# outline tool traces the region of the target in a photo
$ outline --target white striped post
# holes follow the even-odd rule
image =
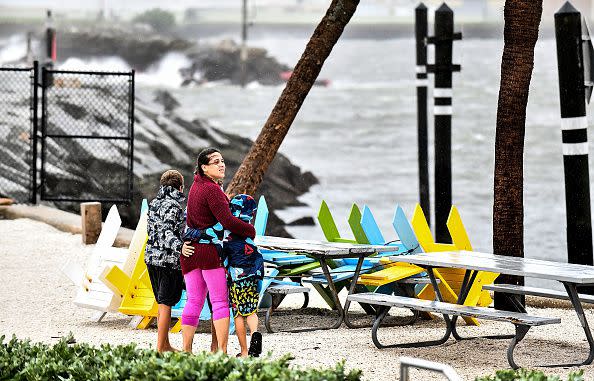
[[[427,48],[428,18],[427,7],[421,2],[415,9],[416,62],[416,78],[417,100],[417,127],[418,149],[419,183],[419,201],[427,220],[428,224],[431,225],[430,196],[428,162],[428,127],[427,104],[427,88],[428,84],[427,65]]]
[[[590,200],[588,154],[586,103],[586,88],[584,80],[584,60],[582,34],[582,15],[567,1],[555,15],[555,28],[557,51],[560,97],[560,103],[565,187],[567,230],[568,262],[572,263],[593,265],[593,255]],[[589,288],[590,293],[594,288]]]
[[[452,243],[446,224],[452,202],[451,138],[452,96],[452,73],[460,70],[460,66],[452,64],[453,41],[463,38],[461,33],[454,33],[454,13],[444,2],[435,12],[435,35],[427,40],[435,45],[435,65],[428,65],[430,71],[435,73],[434,80],[434,91],[435,169],[434,177],[435,181],[435,234],[437,242]]]

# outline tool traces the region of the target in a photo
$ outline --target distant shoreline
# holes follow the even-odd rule
[[[345,28],[342,38],[349,39],[372,39],[376,40],[400,38],[414,38],[414,25],[402,23],[378,23],[374,24],[352,23]],[[211,38],[224,35],[239,39],[241,28],[239,24],[232,22],[207,22],[200,24],[183,24],[178,26],[174,33],[181,38],[192,39]],[[263,39],[270,36],[309,37],[317,25],[309,23],[259,23],[249,26],[249,39]],[[503,25],[492,23],[461,23],[457,25],[456,32],[461,30],[465,39],[503,39]],[[33,31],[39,31],[43,30],[43,24],[38,22],[12,22],[0,21],[0,35],[6,36]],[[547,39],[555,37],[553,27],[548,25],[541,25],[540,32],[540,39]],[[77,24],[77,20],[72,22],[73,26]]]

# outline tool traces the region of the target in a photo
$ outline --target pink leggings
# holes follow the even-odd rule
[[[187,299],[185,306],[182,313],[182,325],[198,326],[199,317],[205,302],[206,296],[208,291],[212,307],[212,319],[216,320],[229,317],[229,312],[228,291],[225,270],[223,267],[209,270],[196,269],[184,275],[186,285]]]

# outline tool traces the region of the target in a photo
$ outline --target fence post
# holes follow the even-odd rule
[[[421,2],[415,9],[416,62],[417,113],[418,162],[419,170],[419,198],[421,207],[427,219],[429,226],[431,225],[430,196],[428,165],[428,144],[427,89],[428,82],[427,75],[427,42],[428,26],[427,7]]]
[[[135,71],[134,68],[131,72],[129,86],[129,92],[130,96],[129,101],[129,113],[128,118],[130,123],[129,128],[130,150],[129,154],[128,187],[128,195],[129,203],[133,203],[133,199],[134,175],[134,124],[135,102]]]
[[[41,128],[41,156],[40,179],[40,196],[41,200],[45,200],[45,165],[46,155],[45,138],[47,126],[46,125],[47,120],[46,99],[46,85],[47,77],[48,73],[46,68],[42,66],[41,71],[41,88],[42,94],[41,101],[42,105]]]
[[[31,204],[37,204],[37,161],[38,129],[38,95],[37,90],[39,83],[39,63],[36,59],[33,63],[33,75],[32,94],[33,98],[32,102],[33,126],[33,130],[31,138],[32,140],[32,160],[31,164],[32,174],[32,180]]]
[[[582,18],[580,12],[568,2],[555,14],[555,32],[556,38],[559,82],[563,156],[565,184],[568,260],[571,263],[593,265],[593,257],[588,157],[586,102],[586,93],[584,79],[584,56],[582,48]]]
[[[429,65],[429,71],[434,72],[434,121],[435,139],[434,143],[435,157],[435,234],[437,242],[452,243],[446,224],[452,202],[452,189],[451,180],[452,176],[451,163],[451,127],[452,105],[452,72],[460,70],[460,66],[452,64],[453,41],[463,38],[461,33],[454,33],[454,13],[444,2],[435,12],[435,35],[427,40],[435,45],[435,65]]]

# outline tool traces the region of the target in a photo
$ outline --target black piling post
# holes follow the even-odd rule
[[[427,219],[427,222],[431,225],[430,197],[428,163],[428,128],[427,105],[427,88],[428,84],[427,73],[427,47],[428,25],[427,7],[421,2],[415,9],[416,62],[416,78],[417,100],[417,127],[418,149],[419,181],[419,198],[421,207]]]
[[[434,121],[435,139],[434,143],[435,157],[435,234],[437,242],[452,243],[446,224],[452,202],[451,138],[452,96],[452,72],[460,70],[460,66],[452,64],[453,41],[462,38],[461,33],[454,33],[454,13],[444,2],[435,12],[435,35],[427,40],[435,45],[435,65],[429,65],[429,71],[434,72]]]
[[[45,61],[42,65],[48,70],[53,70],[55,62],[57,58],[56,34],[56,30],[53,24],[52,11],[47,9],[46,28],[45,34],[46,50],[46,57]],[[53,86],[53,74],[48,71],[46,79],[48,81],[43,83],[44,86]]]
[[[590,199],[586,107],[586,89],[584,80],[584,55],[582,41],[582,15],[567,1],[555,15],[555,28],[557,51],[560,97],[560,105],[561,117],[566,206],[568,259],[570,263],[593,265],[593,254]],[[590,287],[587,291],[592,292],[594,288]]]
[[[247,0],[242,0],[242,31],[241,36],[240,61],[240,83],[242,87],[245,87],[247,83],[247,60],[248,56],[247,45],[247,31],[248,27],[247,12]]]

